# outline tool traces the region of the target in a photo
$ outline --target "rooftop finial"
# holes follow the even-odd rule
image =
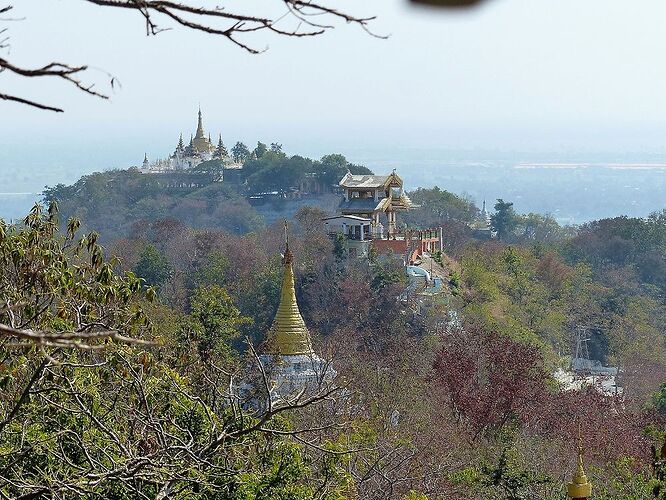
[[[203,139],[205,138],[203,125],[202,118],[202,114],[200,106],[199,105],[198,118],[197,129],[195,134],[195,138],[199,139]]]
[[[588,498],[591,494],[591,483],[589,482],[584,469],[583,460],[583,442],[580,422],[579,421],[578,430],[578,448],[577,467],[571,483],[567,484],[567,492],[570,499],[575,500],[583,500]]]
[[[288,265],[292,263],[293,259],[293,256],[290,250],[289,245],[288,227],[288,223],[287,219],[284,219],[284,228],[285,248],[284,259],[283,261],[284,265]]]

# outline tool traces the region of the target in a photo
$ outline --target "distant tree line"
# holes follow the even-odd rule
[[[84,176],[72,185],[59,184],[45,189],[42,196],[46,203],[57,202],[65,220],[72,215],[83,221],[85,228],[99,231],[105,240],[127,235],[133,225],[167,218],[177,219],[193,227],[206,228],[218,228],[238,234],[257,230],[265,225],[263,219],[245,199],[248,194],[269,191],[287,192],[308,181],[306,188],[330,193],[348,170],[360,174],[371,174],[370,169],[350,163],[340,154],[327,155],[316,161],[300,156],[286,156],[280,144],[274,143],[269,146],[259,143],[246,159],[244,168],[233,173],[239,177],[235,182],[217,182],[227,175],[223,161],[216,160],[204,162],[187,173],[159,174],[143,174],[135,169],[98,172]]]
[[[299,155],[295,155],[290,157],[283,152],[281,144],[273,143],[269,147],[259,141],[256,148],[244,158],[243,177],[249,192],[276,191],[284,191],[298,187],[307,179],[317,181],[322,192],[331,192],[343,176],[349,171],[355,174],[373,174],[368,168],[350,163],[342,154],[333,154],[327,155],[318,160],[313,160]],[[247,148],[243,146],[243,150],[247,152]]]

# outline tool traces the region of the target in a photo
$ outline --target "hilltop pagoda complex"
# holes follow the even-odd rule
[[[194,135],[190,135],[190,142],[186,145],[184,144],[182,132],[180,136],[174,152],[165,159],[158,159],[151,163],[146,154],[140,170],[143,173],[161,173],[177,171],[182,171],[192,169],[204,162],[216,159],[222,161],[226,168],[240,168],[243,166],[234,163],[227,150],[222,140],[221,133],[216,146],[212,141],[209,133],[207,136],[204,129],[201,109],[199,108],[198,114],[197,127]]]
[[[330,385],[337,373],[328,362],[318,356],[313,348],[310,334],[299,309],[296,297],[293,264],[293,256],[287,240],[283,260],[283,277],[281,289],[280,303],[273,322],[259,351],[258,358],[265,372],[268,385],[268,396],[273,403],[295,397],[300,394],[311,395]],[[251,391],[256,394],[259,389],[256,380],[250,383],[248,379],[241,384],[241,392]]]

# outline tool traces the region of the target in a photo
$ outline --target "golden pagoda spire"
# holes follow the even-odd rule
[[[567,485],[567,489],[568,497],[573,500],[584,500],[589,498],[591,494],[591,490],[592,486],[588,479],[583,466],[583,444],[581,430],[579,424],[578,437],[578,446],[577,469],[572,479],[572,482]]]
[[[198,116],[198,122],[197,129],[195,134],[195,138],[205,138],[204,133],[204,131],[202,121],[202,114],[200,106],[199,105]]]
[[[281,292],[280,303],[272,325],[268,333],[264,347],[264,351],[268,354],[287,356],[288,355],[308,355],[313,353],[310,335],[298,307],[295,291],[293,265],[293,255],[289,249],[287,220],[284,224],[285,232],[285,251],[283,259],[284,271]]]

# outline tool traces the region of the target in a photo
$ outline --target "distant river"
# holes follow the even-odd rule
[[[623,215],[644,217],[653,212],[666,209],[666,158],[654,157],[643,158],[594,156],[582,158],[560,158],[556,155],[497,154],[489,153],[484,155],[471,153],[450,154],[448,158],[437,152],[429,153],[414,151],[409,158],[403,156],[374,158],[362,154],[353,159],[377,172],[390,172],[394,167],[403,178],[408,189],[435,186],[459,194],[466,194],[479,205],[485,200],[490,211],[498,198],[513,202],[516,210],[522,213],[550,213],[562,224],[578,224],[597,219]]]

